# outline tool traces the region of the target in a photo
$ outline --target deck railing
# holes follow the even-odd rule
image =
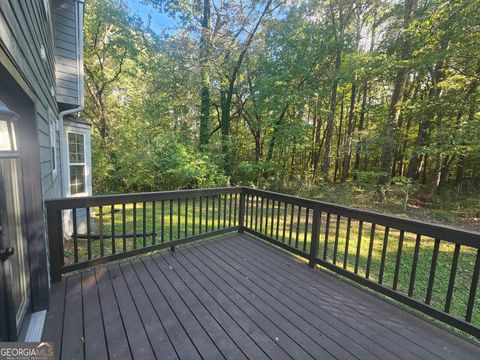
[[[173,251],[176,245],[194,241],[240,229],[239,216],[242,193],[242,188],[223,188],[217,189],[191,190],[83,197],[46,200],[50,261],[52,282],[60,281],[62,274],[96,265],[170,247]]]
[[[61,274],[94,265],[169,247],[173,250],[176,245],[232,231],[245,231],[306,259],[310,267],[321,266],[470,334],[480,338],[480,298],[477,293],[480,270],[480,234],[444,226],[401,218],[267,191],[241,187],[229,188],[73,198],[46,201],[52,279],[59,282]]]

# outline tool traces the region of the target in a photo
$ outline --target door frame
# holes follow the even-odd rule
[[[44,210],[40,163],[40,149],[38,136],[37,111],[37,100],[30,86],[25,89],[27,83],[15,66],[5,55],[0,46],[0,83],[9,91],[2,91],[2,97],[11,109],[20,115],[16,128],[18,149],[21,155],[20,167],[22,174],[22,180],[20,187],[23,194],[23,219],[25,226],[26,248],[29,267],[27,276],[30,280],[30,311],[26,314],[23,327],[27,325],[29,312],[36,312],[48,309],[49,295],[49,282]],[[9,338],[16,339],[22,330],[20,327]],[[8,304],[0,303],[0,310]]]
[[[16,334],[18,334],[16,310],[12,291],[12,282],[11,265],[8,259],[5,261],[0,261],[0,294],[2,298],[0,301],[0,314],[2,314],[6,321],[3,321],[0,325],[0,336],[2,339],[10,341],[15,339]],[[6,238],[5,230],[3,227],[5,216],[4,206],[0,205],[0,228],[2,228],[0,232],[0,247],[5,248],[13,244],[7,243],[10,240]],[[5,195],[4,183],[0,180],[0,199],[2,199]],[[23,209],[21,209],[22,215],[23,217]]]

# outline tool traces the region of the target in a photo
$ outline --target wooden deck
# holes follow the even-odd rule
[[[172,253],[142,257],[69,276],[64,281],[53,285],[43,340],[55,342],[56,356],[65,359],[246,359],[480,359],[480,348],[358,288],[342,281],[321,270],[312,270],[292,256],[258,240],[233,232],[217,239],[181,248]]]

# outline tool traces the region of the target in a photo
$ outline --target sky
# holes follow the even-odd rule
[[[177,27],[178,25],[174,19],[165,14],[160,13],[158,10],[154,9],[150,6],[143,5],[140,0],[126,0],[126,2],[133,14],[139,16],[143,21],[146,24],[148,21],[149,16],[151,16],[151,29],[157,33],[161,33],[166,30],[172,29]]]

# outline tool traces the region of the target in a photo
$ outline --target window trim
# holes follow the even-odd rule
[[[50,145],[49,149],[51,164],[52,175],[54,179],[58,173],[58,168],[59,166],[57,152],[58,152],[57,143],[57,128],[58,120],[54,116],[52,111],[50,109],[49,114],[49,119],[48,123],[49,127],[49,133]]]
[[[83,196],[87,195],[87,177],[86,170],[87,172],[86,151],[86,136],[83,132],[75,131],[68,130],[66,131],[67,137],[66,135],[67,155],[67,169],[68,175],[67,179],[68,183],[68,192],[71,197],[79,196]],[[83,139],[84,159],[83,163],[74,163],[70,162],[70,151],[69,134],[81,135]],[[71,189],[71,185],[70,166],[75,166],[84,165],[84,170],[83,174],[84,180],[84,192],[72,194]]]

